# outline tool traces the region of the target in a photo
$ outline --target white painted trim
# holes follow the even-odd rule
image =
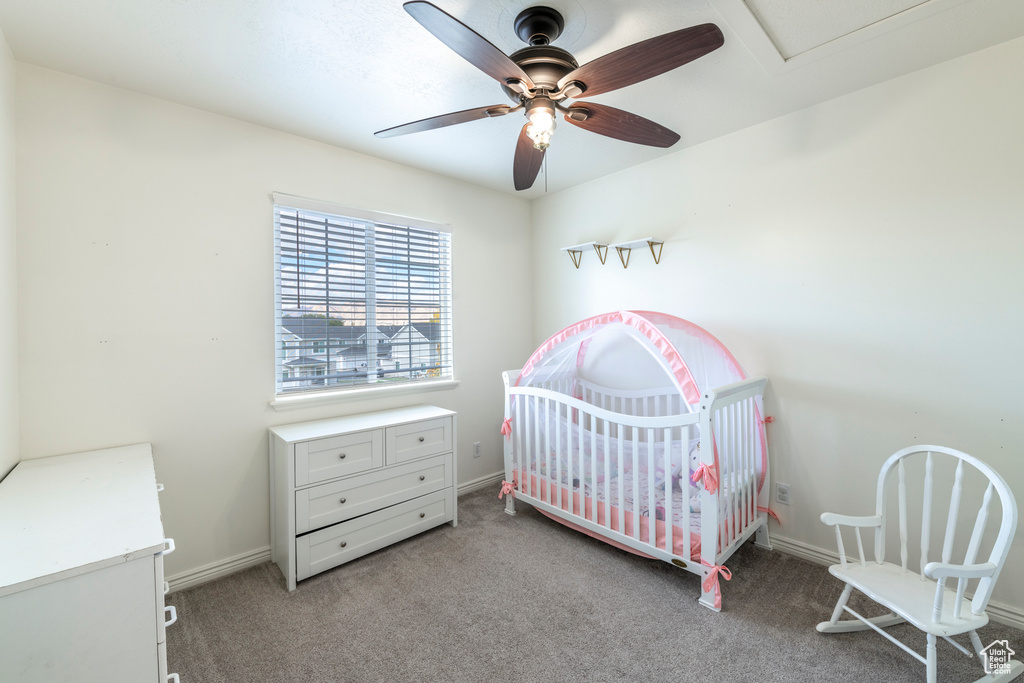
[[[827,566],[840,563],[838,553],[779,535],[774,531],[771,535],[771,541],[775,550],[803,559],[816,564]],[[990,600],[986,609],[991,621],[1015,628],[1024,630],[1024,610]]]
[[[963,4],[966,0],[926,0],[918,4],[797,54],[785,58],[744,0],[711,0],[711,4],[768,74],[773,76],[833,55],[857,45],[873,40],[885,34],[919,22],[930,16]]]
[[[438,380],[440,381],[413,382],[347,389],[335,391],[307,393],[290,396],[279,397],[268,404],[277,411],[284,411],[350,401],[355,400],[364,400],[433,391],[455,389],[460,385],[459,380]]]
[[[497,497],[497,489],[504,478],[504,472],[500,471],[494,474],[485,476],[463,483],[458,486],[458,495],[462,496],[480,489],[495,485],[495,494]]]
[[[167,578],[171,593],[224,577],[271,560],[271,548],[267,546],[229,558],[208,564],[201,567],[183,572]]]
[[[274,204],[281,205],[302,210],[343,216],[372,223],[391,224],[428,229],[433,231],[450,233],[452,228],[449,224],[418,218],[399,215],[347,206],[328,201],[304,197],[277,192],[272,192],[271,197]]]

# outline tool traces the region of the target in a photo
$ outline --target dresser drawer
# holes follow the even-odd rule
[[[296,561],[297,579],[301,580],[402,540],[452,519],[453,512],[450,508],[451,489],[439,491],[296,538]]]
[[[377,429],[297,443],[295,447],[295,485],[301,486],[361,472],[383,465],[383,430]]]
[[[296,533],[300,534],[339,522],[430,493],[453,485],[451,454],[445,454],[367,473],[297,491],[295,495],[296,519]]]
[[[388,464],[394,464],[430,455],[445,453],[452,450],[452,421],[450,417],[445,417],[386,428],[387,456]]]

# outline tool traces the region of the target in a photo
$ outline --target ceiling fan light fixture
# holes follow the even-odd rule
[[[542,151],[548,148],[551,138],[556,126],[554,103],[549,100],[539,98],[532,101],[528,106],[527,115],[530,122],[526,130],[526,134],[533,142],[535,148]]]

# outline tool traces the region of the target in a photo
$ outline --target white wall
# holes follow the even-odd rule
[[[1019,383],[1024,376],[1024,270],[1024,162],[1024,38],[844,97],[539,200],[534,207],[535,278],[534,326],[537,342],[566,324],[598,312],[627,308],[662,310],[696,322],[723,340],[750,373],[769,376],[768,412],[777,418],[770,428],[774,480],[792,485],[792,506],[775,506],[784,522],[777,535],[834,552],[834,534],[817,520],[825,509],[862,515],[873,512],[875,479],[883,459],[903,446],[931,442],[962,449],[989,462],[1006,478],[1024,505],[1024,408]],[[648,236],[666,238],[661,265],[655,266],[650,254],[634,250],[628,271],[610,253],[605,267],[589,252],[577,271],[559,247],[591,240],[621,241]],[[1009,569],[996,588],[995,601],[1024,611],[1024,531],[1018,531]]]
[[[143,441],[153,442],[159,479],[167,486],[162,498],[166,532],[177,540],[178,551],[167,559],[170,576],[266,547],[269,542],[267,426],[415,403],[434,403],[459,412],[459,480],[464,483],[500,471],[501,371],[516,364],[532,350],[528,293],[493,275],[495,263],[507,261],[528,273],[530,261],[529,206],[524,200],[212,114],[19,63],[17,109],[17,154],[20,249],[21,439],[23,457],[31,458]],[[450,224],[453,233],[456,390],[277,413],[267,406],[274,393],[272,190]],[[483,456],[473,460],[471,444],[483,442]]]
[[[18,461],[18,412],[17,283],[17,239],[15,205],[15,62],[2,31],[0,31],[0,480]]]

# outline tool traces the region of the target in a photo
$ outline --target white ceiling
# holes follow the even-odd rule
[[[394,138],[375,139],[373,131],[448,112],[509,102],[497,83],[447,48],[404,12],[399,0],[0,0],[0,25],[17,60],[215,112],[511,193],[514,144],[524,120],[517,114]],[[515,16],[526,7],[544,3],[562,12],[568,25],[555,44],[572,52],[581,64],[634,42],[696,24],[714,22],[724,31],[726,45],[703,58],[655,78],[592,99],[653,120],[678,132],[682,140],[668,150],[634,145],[589,133],[565,123],[559,126],[535,186],[521,195],[532,197],[562,189],[928,66],[1024,35],[1024,0],[529,0],[431,0],[438,6],[478,32],[507,54],[523,46],[511,29]]]

